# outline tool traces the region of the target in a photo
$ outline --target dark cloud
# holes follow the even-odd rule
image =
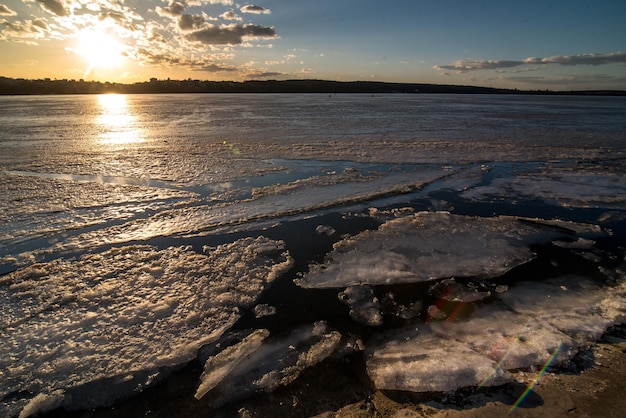
[[[529,57],[524,60],[524,64],[556,64],[568,66],[573,65],[591,65],[593,66],[617,63],[626,63],[626,52],[613,52],[615,53],[601,54],[594,54],[594,53],[569,56],[557,56],[542,58]]]
[[[205,17],[200,15],[182,14],[178,19],[178,27],[182,30],[191,30],[200,28],[206,21]]]
[[[63,0],[36,0],[36,2],[40,4],[43,9],[51,13],[61,17],[70,15],[70,12],[67,7]]]
[[[208,45],[237,45],[243,43],[244,38],[265,38],[263,39],[275,38],[277,35],[274,28],[248,24],[246,25],[208,26],[200,30],[195,31],[185,35],[186,39]]]
[[[39,19],[35,19],[32,21],[32,25],[35,27],[37,27],[45,31],[47,31],[50,29],[48,24],[42,19],[41,19],[37,18]]]
[[[164,16],[177,18],[183,14],[185,7],[185,5],[179,2],[173,1],[166,7],[156,7],[156,11],[160,16]]]
[[[153,51],[143,48],[139,48],[136,52],[137,56],[141,61],[147,64],[157,66],[165,66],[181,68],[182,67],[192,71],[219,72],[225,72],[229,73],[236,72],[240,69],[232,65],[219,63],[209,58],[192,60],[181,57],[175,56]]]
[[[4,34],[21,35],[39,35],[43,33],[41,32],[49,29],[45,21],[41,19],[36,19],[34,20],[27,20],[23,22],[15,21],[17,22],[4,22],[4,28],[6,28],[2,31]]]
[[[457,71],[463,73],[478,70],[496,70],[506,68],[518,67],[525,65],[546,65],[553,64],[569,66],[580,65],[591,65],[593,66],[617,63],[626,63],[626,52],[613,52],[615,53],[599,54],[592,53],[568,56],[555,56],[543,58],[530,57],[520,61],[477,60],[457,60],[454,64],[435,66],[436,69]]]
[[[9,16],[15,16],[17,13],[9,8],[5,5],[4,4],[0,4],[0,15]]]
[[[452,70],[462,72],[466,72],[475,70],[494,69],[508,68],[523,65],[523,61],[508,61],[486,60],[459,60],[451,65],[447,65],[435,66],[435,68],[443,70]]]
[[[240,11],[243,13],[262,14],[269,14],[272,12],[268,9],[266,9],[262,7],[254,5],[246,5],[242,7],[241,7]]]

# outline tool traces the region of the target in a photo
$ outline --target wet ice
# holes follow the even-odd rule
[[[385,97],[251,97],[211,96],[223,106],[207,106],[208,98],[169,96],[175,106],[156,97],[134,98],[151,118],[142,129],[143,142],[111,147],[97,141],[101,133],[74,108],[83,106],[93,114],[89,97],[45,100],[64,109],[72,123],[58,123],[58,111],[47,128],[29,134],[28,120],[15,138],[0,130],[0,252],[2,272],[16,271],[0,278],[0,352],[0,412],[5,415],[29,415],[58,407],[87,408],[110,404],[154,384],[174,369],[197,359],[206,366],[198,384],[199,403],[220,404],[290,384],[306,368],[332,357],[363,354],[371,380],[381,390],[446,391],[465,386],[490,386],[515,379],[517,369],[534,370],[554,355],[554,364],[566,365],[578,349],[592,344],[609,326],[626,321],[624,268],[618,267],[621,247],[607,254],[601,240],[608,236],[623,247],[619,226],[624,218],[623,117],[599,133],[585,125],[559,130],[525,126],[525,119],[494,129],[475,129],[483,116],[508,105],[507,100],[455,96],[397,95]],[[340,317],[331,325],[307,317],[302,326],[298,308],[284,313],[290,293],[261,302],[265,289],[295,264],[298,275],[280,277],[289,283],[296,276],[306,297],[318,292],[330,295],[315,307],[321,317],[329,305],[337,304]],[[553,247],[585,260],[594,272],[504,280],[536,256],[535,248]],[[352,222],[355,213],[368,225],[354,232],[338,222],[311,220],[311,232],[289,227],[294,220],[321,217],[331,211]],[[199,110],[199,103],[208,114],[222,108],[220,119],[197,120],[192,131],[183,119]],[[603,233],[598,226],[550,220],[554,216],[619,227]],[[301,258],[292,262],[280,234],[297,243]],[[304,107],[312,112],[286,112],[277,102]],[[448,111],[470,103],[482,113]],[[336,243],[321,264],[324,253],[316,243]],[[249,318],[245,332],[237,328],[239,317]],[[22,108],[26,118],[36,105],[36,99]],[[231,118],[242,109],[256,118]],[[267,228],[276,240],[258,237]],[[282,330],[285,316],[296,324]],[[452,213],[413,213],[425,209]],[[559,212],[545,212],[546,206],[559,207]],[[621,112],[622,102],[607,104]],[[503,213],[534,217],[496,216]],[[563,270],[555,261],[550,270]]]
[[[410,216],[387,221],[378,230],[365,232],[338,242],[324,264],[313,265],[306,276],[296,281],[298,285],[307,288],[321,288],[344,287],[362,284],[375,285],[418,282],[461,276],[485,279],[501,275],[514,267],[532,259],[534,255],[530,249],[531,245],[548,243],[555,239],[571,237],[573,231],[565,228],[581,228],[591,234],[597,234],[597,229],[590,225],[579,225],[563,223],[557,225],[545,222],[502,216],[490,218],[459,216],[444,212],[423,212]]]

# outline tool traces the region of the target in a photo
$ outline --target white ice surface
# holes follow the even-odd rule
[[[492,198],[503,199],[517,199],[521,198],[534,199],[540,199],[553,204],[568,207],[597,207],[623,209],[626,205],[626,177],[623,172],[595,171],[575,171],[554,169],[542,172],[508,178],[496,178],[491,184],[466,191],[461,195],[465,198],[484,201]]]
[[[442,176],[442,171],[426,171],[405,173],[373,178],[369,181],[312,186],[284,190],[278,186],[273,194],[265,194],[257,199],[252,199],[208,206],[187,207],[174,210],[163,211],[147,219],[136,220],[102,230],[81,234],[75,237],[70,237],[52,248],[60,250],[72,250],[97,247],[102,245],[119,244],[137,240],[141,241],[160,236],[187,236],[197,234],[212,228],[228,225],[237,225],[243,222],[259,221],[352,202],[366,200],[377,196],[414,190]]]
[[[495,386],[505,383],[511,379],[507,372],[497,367],[496,362],[472,350],[467,344],[441,337],[433,332],[428,325],[420,325],[419,330],[415,326],[391,333],[390,338],[379,345],[372,344],[366,349],[367,371],[376,388],[383,390],[395,390],[421,392],[448,391],[467,386]]]
[[[117,248],[98,254],[86,255],[77,260],[56,260],[50,263],[33,265],[0,278],[0,304],[3,308],[0,338],[0,416],[14,416],[21,410],[36,412],[35,404],[73,408],[90,408],[110,404],[118,398],[128,396],[159,379],[159,375],[195,358],[201,346],[215,340],[238,319],[240,307],[251,307],[267,284],[291,266],[292,262],[281,242],[260,237],[243,239],[217,247],[208,254],[199,254],[186,247],[171,247],[161,251],[147,245]]]
[[[308,274],[295,282],[300,286],[307,288],[336,288],[364,284],[376,285],[425,281],[457,276],[473,276],[484,278],[499,276],[514,267],[532,259],[534,255],[528,247],[533,244],[548,243],[554,239],[571,237],[574,231],[566,231],[564,227],[596,234],[596,227],[564,222],[550,223],[504,216],[487,218],[453,215],[446,212],[421,212],[414,215],[388,221],[374,231],[367,231],[338,242],[324,264],[312,266]]]
[[[287,335],[265,338],[265,331],[258,331],[237,344],[228,348],[207,360],[201,383],[196,394],[198,398],[208,393],[215,405],[249,396],[256,393],[269,392],[292,382],[307,368],[315,365],[330,356],[337,347],[341,339],[341,334],[328,328],[324,321],[291,330]],[[226,368],[231,372],[227,375],[221,372]]]
[[[0,172],[0,246],[0,255],[10,252],[15,245],[26,241],[76,229],[101,225],[114,221],[124,221],[150,212],[171,209],[182,202],[189,204],[197,199],[193,193],[167,189],[124,184],[114,184],[95,181],[77,181],[33,175],[22,175]]]
[[[616,286],[603,286],[583,277],[573,276],[561,276],[545,282],[527,282],[519,283],[500,295],[502,302],[487,304],[475,310],[470,317],[461,320],[435,321],[424,324],[413,323],[398,331],[387,334],[378,341],[367,344],[367,370],[377,388],[420,392],[453,390],[466,386],[479,386],[500,384],[510,371],[521,369],[540,369],[547,365],[565,364],[583,347],[595,342],[609,327],[626,319],[626,276]]]

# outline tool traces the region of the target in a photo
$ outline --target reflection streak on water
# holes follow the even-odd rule
[[[98,96],[98,102],[101,112],[97,120],[100,129],[100,133],[98,139],[98,143],[104,145],[125,145],[143,142],[144,140],[142,129],[138,127],[138,123],[137,118],[130,112],[126,95],[120,94],[102,94]]]

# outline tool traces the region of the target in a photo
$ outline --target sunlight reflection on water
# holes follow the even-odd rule
[[[122,94],[103,94],[98,96],[98,103],[100,106],[101,112],[97,120],[100,127],[100,133],[98,139],[98,143],[104,145],[125,145],[143,142],[144,140],[142,129],[138,127],[138,122],[136,117],[130,112],[127,100],[127,96]]]

